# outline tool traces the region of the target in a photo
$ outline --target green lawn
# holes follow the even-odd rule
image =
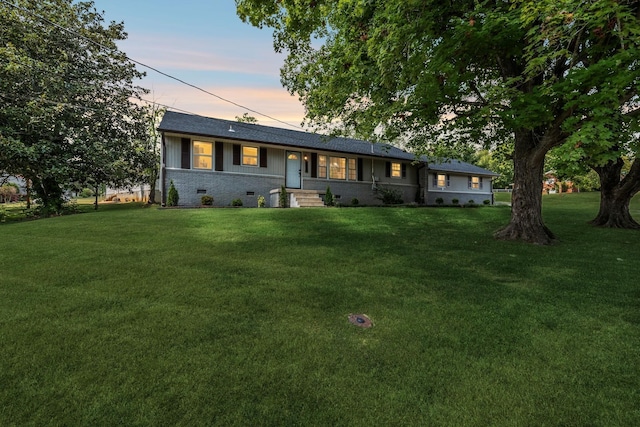
[[[636,231],[594,229],[586,224],[597,212],[598,194],[545,195],[544,219],[560,240],[557,245],[546,247],[494,240],[491,233],[509,220],[509,207],[476,208],[210,209],[166,210],[129,205],[101,206],[100,211],[33,221],[0,223],[0,426],[88,425],[162,425],[525,426],[640,426],[640,234]],[[367,330],[347,323],[349,313],[366,313],[375,325]],[[635,198],[631,214],[640,219],[640,200]]]

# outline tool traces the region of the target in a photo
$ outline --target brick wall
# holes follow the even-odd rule
[[[269,191],[275,188],[279,188],[284,182],[284,178],[271,176],[259,176],[244,174],[231,174],[227,172],[201,171],[174,169],[166,169],[166,186],[167,192],[172,179],[179,195],[179,206],[197,206],[201,204],[201,195],[208,194],[214,198],[214,206],[229,206],[234,199],[241,199],[245,207],[257,207],[257,200],[260,195],[264,196],[269,207]]]

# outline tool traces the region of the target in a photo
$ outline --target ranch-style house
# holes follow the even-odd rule
[[[172,181],[179,194],[179,206],[199,206],[203,195],[214,197],[214,206],[228,206],[235,200],[241,200],[243,206],[257,206],[259,196],[264,196],[267,206],[277,207],[282,186],[286,187],[289,206],[321,206],[328,186],[337,202],[348,206],[357,200],[359,204],[374,205],[383,204],[379,198],[382,191],[394,191],[406,203],[415,202],[428,205],[442,204],[493,203],[492,179],[499,174],[470,164],[456,160],[432,162],[393,146],[353,139],[329,137],[318,134],[167,111],[159,126],[162,138],[161,176],[160,181],[162,204],[166,203],[168,190]]]

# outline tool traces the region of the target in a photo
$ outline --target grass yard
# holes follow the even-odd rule
[[[522,426],[640,426],[640,234],[636,231],[594,229],[585,223],[597,214],[598,194],[569,194],[544,196],[544,219],[560,240],[551,248],[494,240],[491,233],[509,220],[509,208],[205,209],[164,210],[131,205],[102,206],[98,212],[33,221],[0,223],[0,426],[91,425],[161,425]],[[349,313],[365,313],[375,322],[371,329],[358,328],[346,320]],[[640,199],[633,200],[632,214],[640,220]]]

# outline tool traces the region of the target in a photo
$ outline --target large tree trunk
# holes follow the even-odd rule
[[[511,200],[512,206],[510,224],[494,233],[496,238],[506,240],[519,240],[535,244],[546,245],[553,243],[555,236],[544,224],[542,217],[542,199],[544,154],[536,146],[532,132],[522,132],[515,133],[514,168],[514,186]]]
[[[619,158],[614,161],[609,162],[603,166],[594,168],[600,177],[601,190],[600,205],[598,215],[590,223],[595,226],[609,228],[640,229],[640,224],[631,217],[629,209],[629,204],[634,195],[640,190],[640,164],[635,160],[630,172],[621,181],[621,172],[624,162]]]
[[[56,180],[50,177],[40,178],[39,177],[31,180],[33,186],[32,189],[35,193],[38,199],[39,199],[41,214],[48,217],[52,214],[57,214],[61,212],[63,204],[63,192]]]

